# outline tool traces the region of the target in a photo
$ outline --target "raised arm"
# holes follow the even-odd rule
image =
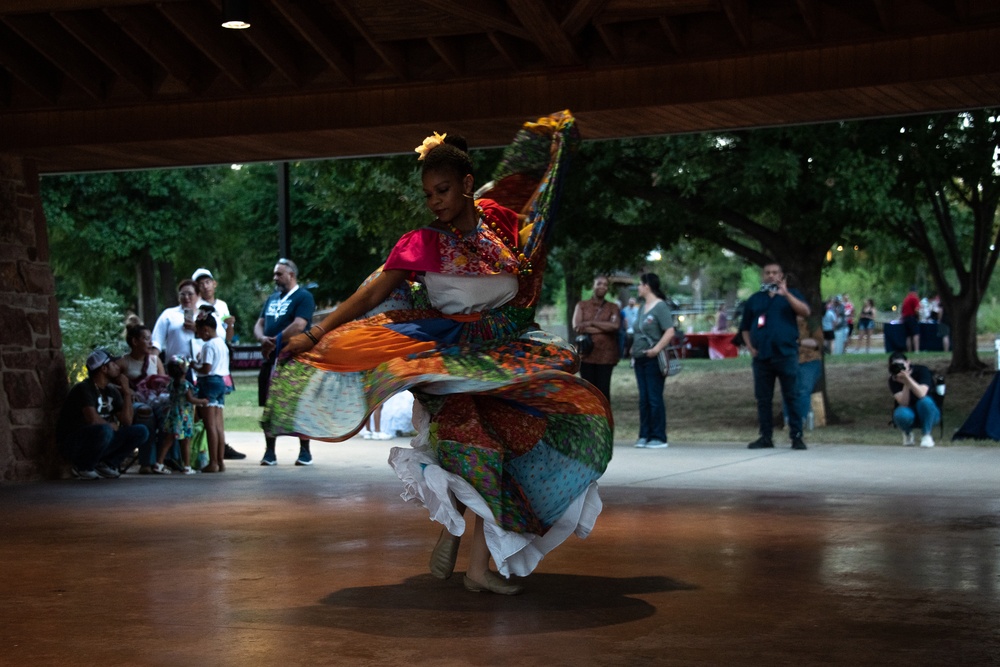
[[[408,272],[401,270],[384,270],[378,277],[360,288],[351,296],[325,317],[321,323],[310,327],[303,332],[288,339],[287,350],[293,354],[299,354],[312,348],[315,343],[309,334],[318,341],[324,335],[346,323],[355,320],[381,303],[405,280]]]

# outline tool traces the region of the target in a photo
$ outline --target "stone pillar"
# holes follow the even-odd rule
[[[27,480],[53,476],[59,471],[54,442],[55,423],[67,386],[53,274],[50,266],[47,230],[39,192],[38,174],[31,160],[0,153],[0,481]]]

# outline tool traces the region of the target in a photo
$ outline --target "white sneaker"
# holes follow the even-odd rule
[[[372,439],[373,435],[374,434],[370,431],[366,429],[365,429],[359,432],[359,433],[363,438],[367,440]]]
[[[645,448],[647,445],[648,440],[645,438],[639,438],[636,442],[634,446],[637,448]]]
[[[645,448],[655,449],[666,448],[669,446],[667,442],[656,440],[651,440],[646,443]]]
[[[919,446],[928,448],[936,446],[933,437],[929,433],[923,435]]]
[[[100,462],[95,466],[95,470],[100,477],[108,479],[115,479],[120,477],[120,472],[116,469],[104,462]]]
[[[392,434],[384,432],[379,431],[372,434],[370,439],[377,440],[387,440],[395,438]]]
[[[156,474],[166,475],[172,474],[172,471],[163,464],[157,463],[152,466],[152,472]]]
[[[86,480],[92,480],[99,479],[100,475],[93,469],[87,470],[78,468],[74,466],[70,468],[72,475],[76,478]]]
[[[914,446],[915,442],[914,441],[914,436],[912,432],[903,432],[903,446]]]

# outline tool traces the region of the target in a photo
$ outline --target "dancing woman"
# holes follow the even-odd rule
[[[381,268],[322,322],[288,341],[283,355],[296,355],[276,372],[265,414],[267,431],[338,442],[358,433],[373,410],[398,391],[411,390],[415,394],[414,423],[418,431],[409,448],[393,448],[389,462],[405,485],[404,498],[419,500],[444,528],[431,557],[431,573],[442,579],[452,575],[467,507],[475,516],[469,565],[464,579],[465,589],[515,595],[523,588],[504,577],[528,575],[547,553],[572,534],[587,537],[601,509],[596,483],[612,456],[612,419],[608,403],[594,387],[573,375],[580,363],[572,347],[533,324],[562,174],[577,134],[573,118],[565,111],[525,125],[505,153],[490,192],[496,199],[475,199],[471,161],[463,142],[436,133],[419,147],[426,204],[436,220],[402,236]],[[489,569],[491,556],[501,576]]]

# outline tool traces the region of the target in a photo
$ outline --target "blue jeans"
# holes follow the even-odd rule
[[[98,463],[103,462],[116,470],[125,458],[149,439],[149,432],[144,425],[120,426],[117,431],[107,424],[97,424],[85,427],[70,436],[60,444],[60,452],[73,466],[80,470],[93,470]]]
[[[637,382],[639,394],[639,414],[640,420],[639,437],[649,440],[658,440],[667,443],[666,428],[666,413],[663,395],[665,379],[661,373],[656,358],[640,357],[634,359],[634,370]]]
[[[933,428],[940,420],[940,412],[934,400],[928,395],[916,401],[916,410],[907,406],[897,406],[893,413],[893,424],[905,433],[910,433],[915,424],[920,427],[925,435],[930,433]]]
[[[790,355],[765,359],[754,358],[752,365],[754,381],[754,392],[756,400],[760,435],[769,439],[773,437],[773,398],[775,379],[780,382],[783,404],[788,410],[789,436],[794,438],[802,436],[802,419],[798,397],[798,364],[797,355]]]

